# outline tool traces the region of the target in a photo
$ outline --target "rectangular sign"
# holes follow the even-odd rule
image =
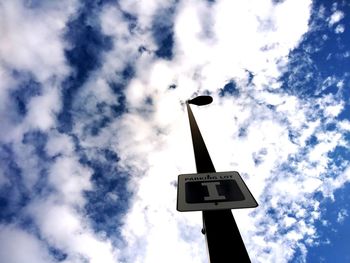
[[[178,176],[178,187],[177,210],[180,211],[202,211],[207,210],[230,209],[256,207],[258,205],[238,172],[234,171],[230,172],[209,173],[191,174],[183,174]]]

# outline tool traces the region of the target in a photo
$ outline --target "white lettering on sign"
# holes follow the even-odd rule
[[[201,183],[202,186],[206,186],[207,187],[209,196],[204,197],[204,200],[208,201],[213,200],[221,200],[226,199],[226,197],[219,194],[217,190],[217,186],[220,185],[220,182],[204,182],[206,183]]]

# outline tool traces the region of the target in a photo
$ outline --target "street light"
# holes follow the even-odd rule
[[[210,263],[229,263],[236,262],[240,263],[251,262],[242,239],[240,233],[230,209],[225,209],[223,210],[218,210],[202,211],[203,225],[202,233],[205,234],[209,255]],[[189,104],[192,104],[200,106],[210,104],[213,100],[211,96],[199,96],[186,102],[190,126],[195,158],[197,173],[212,173],[216,172],[208,151],[205,144],[193,114]]]
[[[212,103],[213,99],[211,96],[203,95],[202,96],[198,96],[190,100],[188,100],[189,105],[190,104],[193,104],[199,106],[207,105],[211,103]]]

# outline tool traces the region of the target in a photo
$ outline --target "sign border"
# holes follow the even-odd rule
[[[177,199],[177,210],[181,212],[194,211],[221,210],[228,209],[254,208],[258,206],[258,204],[250,191],[238,172],[236,171],[229,171],[227,172],[206,173],[188,174],[181,174],[178,176]],[[185,194],[185,178],[197,178],[201,176],[207,177],[202,181],[219,181],[221,179],[214,178],[210,178],[210,176],[227,176],[230,175],[234,177],[229,179],[236,181],[245,198],[244,200],[238,201],[222,201],[220,200],[211,202],[199,203],[187,203]],[[221,180],[228,180],[226,178]],[[200,179],[196,181],[201,181]]]

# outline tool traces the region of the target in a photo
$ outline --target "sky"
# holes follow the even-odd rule
[[[214,99],[211,105],[192,108],[217,171],[238,171],[259,204],[258,208],[232,210],[252,262],[349,262],[350,204],[350,91],[350,47],[350,4],[345,0],[219,0],[215,1],[195,0],[95,0],[71,0],[51,1],[29,0],[0,0],[0,257],[3,263],[44,263],[186,262],[201,263],[208,262],[205,239],[201,232],[202,225],[201,212],[177,212],[177,175],[196,172],[185,101],[198,95],[211,95]]]

